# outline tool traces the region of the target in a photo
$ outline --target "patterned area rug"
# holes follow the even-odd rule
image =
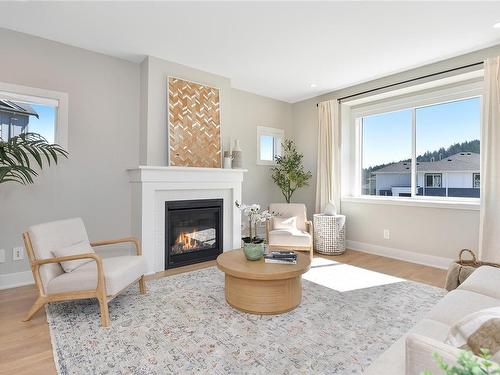
[[[55,364],[60,374],[183,374],[201,373],[220,374],[358,374],[395,341],[414,325],[445,293],[440,289],[413,282],[399,281],[376,286],[340,291],[303,279],[303,300],[301,305],[292,312],[275,316],[258,316],[238,312],[226,304],[224,296],[224,275],[214,267],[148,282],[148,295],[140,295],[135,287],[112,301],[109,308],[112,323],[109,328],[100,328],[98,306],[95,300],[53,303],[46,308],[54,351]],[[334,268],[326,271],[323,265],[320,272],[336,272]]]

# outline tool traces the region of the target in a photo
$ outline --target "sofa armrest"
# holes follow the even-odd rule
[[[444,343],[428,337],[411,333],[407,336],[406,343],[406,366],[405,375],[421,375],[423,371],[429,371],[433,374],[439,374],[443,372],[443,370],[439,368],[433,356],[435,353],[441,357],[446,363],[452,366],[456,366],[458,357],[463,350],[454,347]],[[476,357],[480,363],[483,359]]]
[[[123,243],[133,243],[135,246],[137,256],[138,255],[142,255],[142,250],[138,239],[134,237],[126,237],[124,238],[123,238],[108,240],[95,241],[90,243],[91,246],[94,247],[109,245]]]

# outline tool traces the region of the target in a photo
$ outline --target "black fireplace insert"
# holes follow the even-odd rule
[[[206,199],[204,200],[193,200],[171,201],[165,202],[165,269],[173,268],[215,259],[223,252],[223,199]]]

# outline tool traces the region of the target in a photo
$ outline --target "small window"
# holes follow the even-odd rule
[[[49,143],[57,143],[67,150],[67,119],[68,115],[67,108],[67,94],[53,91],[22,86],[9,84],[0,82],[0,137],[4,142],[23,133],[31,132],[39,134],[45,138]]]
[[[442,186],[442,174],[432,173],[434,174],[425,174],[425,186],[429,188],[441,188]]]
[[[473,176],[473,188],[478,189],[480,188],[480,174],[478,173],[474,173]]]
[[[258,126],[257,131],[257,164],[262,165],[271,165],[275,164],[276,156],[281,156],[281,144],[284,138],[284,131],[283,129]]]

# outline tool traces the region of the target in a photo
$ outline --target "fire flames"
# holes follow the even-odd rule
[[[188,250],[193,249],[197,247],[197,242],[194,238],[196,231],[197,233],[196,229],[191,232],[192,233],[184,232],[180,233],[176,240],[175,246],[176,245],[180,246],[183,250]]]

